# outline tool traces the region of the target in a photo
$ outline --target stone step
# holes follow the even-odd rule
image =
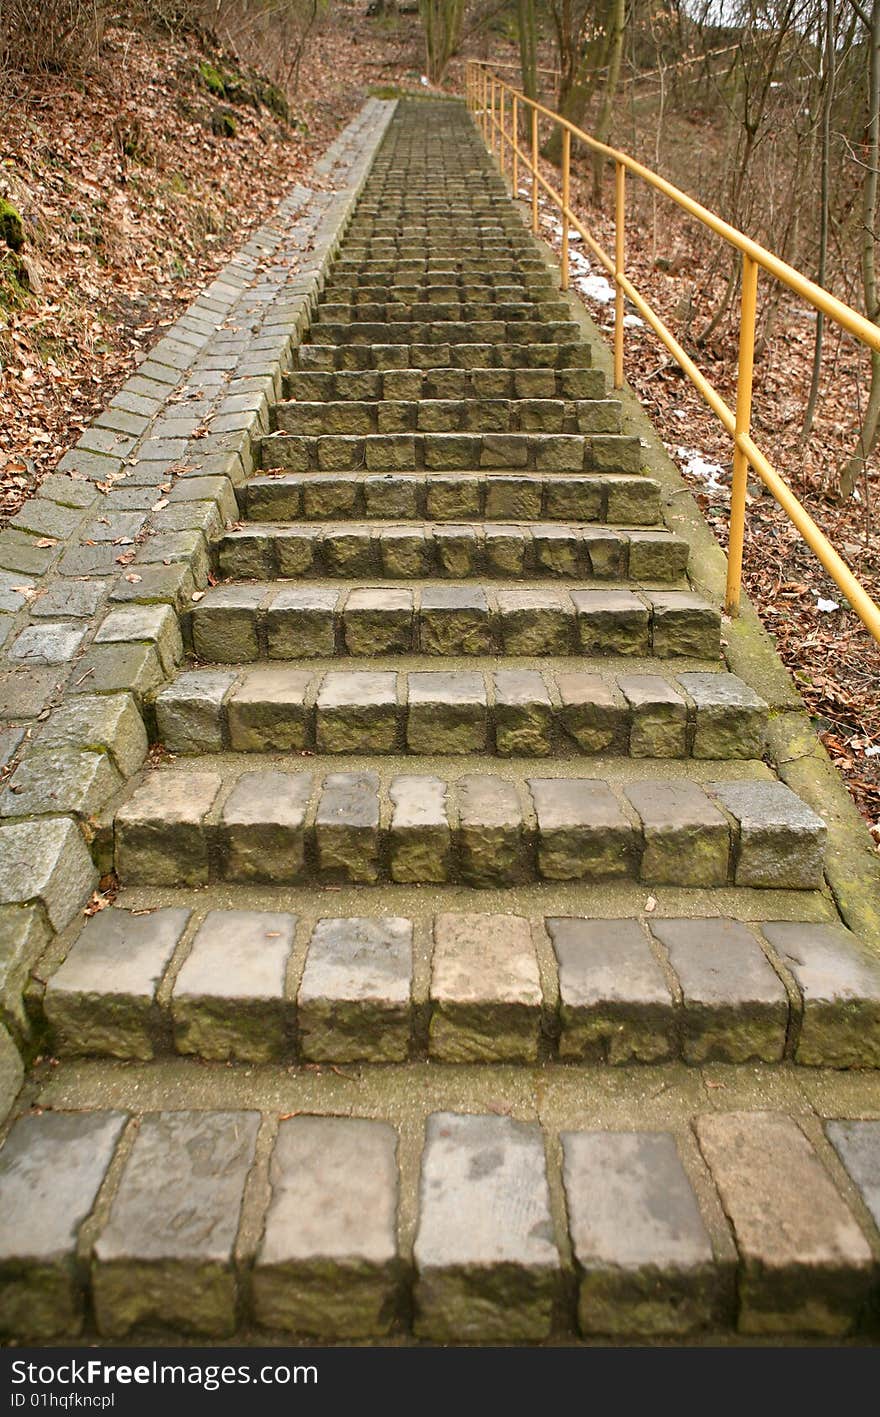
[[[605,377],[599,369],[573,368],[527,368],[512,370],[501,368],[467,369],[450,368],[429,370],[409,369],[346,371],[302,370],[286,376],[285,398],[306,402],[457,399],[601,400],[605,398]]]
[[[407,1069],[406,1112],[390,1094],[346,1117],[320,1105],[279,1118],[277,1101],[261,1088],[262,1105],[156,1110],[46,1110],[16,1120],[0,1153],[0,1330],[18,1341],[43,1341],[93,1333],[106,1342],[146,1333],[215,1341],[239,1334],[257,1344],[273,1337],[343,1341],[463,1343],[475,1344],[676,1339],[757,1335],[776,1343],[797,1336],[839,1339],[865,1324],[876,1273],[872,1219],[880,1219],[873,1176],[880,1161],[880,1122],[812,1119],[779,1110],[732,1111],[697,1103],[659,1124],[639,1103],[591,1106],[590,1123],[569,1102],[542,1124],[526,1105],[452,1111],[432,1101],[430,1064]],[[272,1069],[270,1079],[285,1099],[291,1095],[290,1070]]]
[[[517,525],[495,523],[459,524],[423,522],[416,526],[345,522],[250,525],[223,533],[217,547],[220,574],[231,579],[259,579],[324,576],[380,576],[409,579],[437,576],[457,578],[557,575],[566,579],[594,578],[605,581],[625,578],[644,585],[681,582],[687,571],[688,543],[664,530],[621,530],[595,525],[583,527],[573,523]]]
[[[313,324],[320,328],[345,324],[397,324],[416,325],[426,322],[445,324],[492,322],[554,322],[565,321],[570,311],[567,302],[558,300],[529,300],[521,293],[510,300],[484,296],[477,301],[435,298],[413,302],[374,300],[368,303],[333,303],[325,296],[316,309]]]
[[[364,344],[425,344],[442,345],[483,343],[536,344],[563,344],[575,342],[581,336],[578,322],[565,320],[545,321],[534,318],[508,320],[489,317],[481,320],[366,321],[346,322],[318,321],[312,328],[320,342],[338,345],[349,343]]]
[[[622,409],[618,399],[488,398],[455,398],[395,399],[386,397],[380,401],[285,401],[274,405],[273,420],[276,430],[289,434],[310,435],[331,434],[362,435],[410,432],[475,432],[620,433]]]
[[[558,286],[548,272],[524,272],[512,267],[505,271],[495,269],[469,272],[455,269],[446,270],[347,272],[334,268],[324,292],[325,298],[355,305],[381,300],[387,302],[410,301],[483,301],[487,300],[520,301],[524,298],[558,300]]]
[[[503,756],[629,755],[640,758],[760,759],[764,749],[768,712],[766,703],[736,676],[723,672],[679,672],[676,676],[641,672],[600,673],[576,669],[562,660],[562,668],[522,669],[475,668],[465,671],[402,671],[394,667],[361,671],[270,664],[248,669],[208,668],[182,671],[155,699],[157,739],[172,753],[299,751],[333,753],[497,754]]]
[[[316,765],[309,769],[259,768],[245,757],[219,760],[214,768],[178,764],[149,772],[114,814],[113,863],[123,885],[201,886],[214,879],[242,883],[462,883],[483,889],[531,881],[641,881],[649,886],[725,887],[729,884],[764,889],[813,890],[821,886],[826,826],[784,783],[760,778],[699,782],[694,760],[683,769],[663,763],[664,778],[633,779],[634,766],[624,763],[613,780],[572,775],[568,762],[542,762],[539,775],[521,775],[517,765],[471,756],[469,775],[414,774],[410,760],[378,759],[374,768]]]
[[[416,433],[349,435],[345,434],[309,435],[274,433],[260,438],[259,447],[263,470],[275,468],[304,472],[313,469],[333,472],[362,469],[389,472],[421,469],[454,471],[487,468],[565,472],[589,471],[638,474],[641,469],[641,450],[639,437],[612,433],[578,434],[557,433]]]
[[[291,352],[291,363],[293,370],[373,370],[458,368],[462,369],[585,368],[591,365],[590,346],[570,339],[555,343],[548,335],[541,341],[527,344],[498,340],[488,343],[474,336],[469,343],[423,342],[408,346],[399,343],[335,345],[322,329],[322,342],[303,343]]]
[[[613,589],[541,587],[513,584],[498,587],[444,582],[388,587],[360,582],[355,585],[342,583],[215,585],[182,617],[185,636],[200,660],[240,664],[262,658],[289,660],[333,655],[366,656],[419,652],[433,656],[496,654],[507,656],[588,655],[653,655],[664,659],[680,656],[717,661],[720,642],[720,613],[705,600],[689,591],[638,591],[625,587]]]
[[[146,915],[112,907],[87,920],[44,987],[40,1014],[54,1056],[94,1056],[145,1061],[173,1052],[215,1062],[352,1064],[429,1059],[439,1064],[546,1064],[554,1060],[616,1066],[681,1060],[688,1064],[792,1061],[820,1067],[880,1066],[880,961],[840,925],[797,920],[743,923],[731,918],[603,918],[441,910],[426,919],[397,915],[329,916],[325,905],[304,902],[303,910],[157,908]]]
[[[513,254],[508,262],[496,261],[488,263],[482,258],[467,257],[457,253],[442,256],[425,254],[397,259],[389,256],[366,259],[346,255],[345,248],[332,269],[330,280],[353,281],[358,285],[362,277],[368,284],[374,280],[392,285],[400,278],[407,284],[410,278],[421,278],[433,281],[434,275],[456,275],[465,283],[472,281],[493,283],[496,279],[505,282],[510,278],[523,281],[533,280],[544,281],[548,274],[547,264],[539,257],[525,252]]]
[[[328,520],[341,517],[442,522],[545,520],[591,522],[634,527],[653,526],[661,521],[660,484],[642,475],[526,473],[520,474],[487,471],[468,473],[415,472],[406,474],[330,473],[323,472],[255,475],[239,489],[244,514],[252,521]]]

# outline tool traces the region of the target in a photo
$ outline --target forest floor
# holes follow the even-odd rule
[[[86,80],[45,79],[20,103],[0,96],[0,193],[18,206],[25,223],[26,284],[15,278],[13,257],[0,255],[0,520],[11,515],[55,464],[166,327],[297,181],[307,180],[313,162],[370,94],[420,87],[421,41],[417,16],[369,19],[364,5],[335,0],[308,42],[288,123],[265,105],[219,97],[208,90],[198,68],[205,60],[247,87],[237,62],[202,39],[114,26]],[[793,676],[822,737],[880,845],[880,652],[775,503],[753,481],[750,485],[744,583]],[[850,449],[865,373],[851,344],[828,334],[814,431],[805,441],[800,431],[811,369],[815,322],[798,302],[783,300],[756,367],[753,429],[764,450],[873,596],[880,599],[880,541],[874,525],[880,461],[872,459],[853,498],[838,504],[833,495],[836,470]],[[713,253],[691,220],[667,204],[660,212],[636,193],[627,228],[627,270],[634,283],[687,344],[726,400],[735,401],[736,321],[726,319],[697,351],[690,336],[708,321],[719,286],[702,278]],[[627,373],[722,545],[727,544],[730,448],[726,433],[650,331],[632,313],[627,321]],[[668,175],[688,171],[687,189],[698,197],[713,154],[697,115],[681,128]],[[613,306],[598,264],[574,244],[572,283],[599,324],[610,332]],[[572,203],[605,249],[614,249],[608,192],[597,210],[585,172],[576,168]],[[558,246],[555,216],[544,206],[541,233]],[[649,139],[633,123],[632,138],[650,165]],[[491,51],[512,61],[514,50],[499,38]],[[455,64],[447,86],[461,86],[461,64]]]

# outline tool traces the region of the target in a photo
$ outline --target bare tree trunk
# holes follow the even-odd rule
[[[836,0],[827,0],[823,68],[824,81],[821,128],[820,191],[820,213],[819,246],[816,278],[818,285],[824,285],[826,277],[829,225],[831,116],[835,95],[836,71]],[[810,389],[805,410],[802,428],[802,443],[807,440],[811,432],[818,398],[824,335],[824,312],[817,311],[815,340]]]
[[[530,98],[537,99],[537,40],[535,6],[535,0],[517,0],[517,18],[523,92]]]
[[[610,128],[612,112],[617,93],[624,47],[626,27],[626,0],[612,0],[610,20],[610,41],[608,71],[599,114],[593,135],[601,142],[606,142]],[[594,152],[592,161],[593,177],[593,199],[597,206],[601,203],[602,187],[602,177],[605,161],[602,155]]]
[[[870,14],[859,5],[853,6],[868,27],[869,60],[868,96],[865,153],[865,173],[862,198],[863,229],[862,234],[862,277],[865,313],[874,323],[880,323],[880,297],[875,247],[877,226],[878,170],[880,163],[880,0],[873,0]],[[837,492],[841,501],[851,497],[857,481],[877,440],[880,429],[880,353],[871,351],[871,382],[868,400],[855,449],[840,471]]]
[[[450,60],[456,52],[460,40],[464,14],[465,0],[419,0],[419,9],[425,31],[426,62],[427,76],[432,83],[439,83],[442,79]]]

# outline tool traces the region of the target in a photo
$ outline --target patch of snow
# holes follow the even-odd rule
[[[699,450],[675,446],[672,450],[685,473],[705,483],[707,491],[728,493],[729,490],[721,479],[724,477],[724,469],[718,464],[705,459]]]
[[[624,326],[629,328],[644,327],[644,321],[639,317],[633,314],[626,314],[623,321]]]
[[[686,411],[682,409],[676,409],[672,410],[674,416],[681,420],[685,420],[687,416]]]
[[[614,289],[603,275],[592,275],[579,278],[576,283],[579,290],[588,298],[602,304],[613,303],[615,296]]]
[[[840,608],[836,601],[819,597],[816,606],[817,610],[826,613],[830,613],[836,611]]]
[[[874,757],[880,755],[880,745],[871,745],[864,750],[864,755],[867,757]]]

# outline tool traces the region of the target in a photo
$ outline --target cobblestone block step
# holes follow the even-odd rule
[[[488,471],[451,473],[417,472],[400,474],[340,473],[292,473],[256,474],[239,490],[243,512],[250,521],[330,520],[341,517],[466,523],[474,519],[506,523],[529,521],[600,523],[631,527],[653,526],[662,522],[659,483],[643,475],[614,474],[509,473]]]
[[[638,880],[656,885],[811,890],[821,885],[826,831],[823,821],[784,784],[765,779],[705,782],[680,777],[614,780],[556,774],[500,774],[496,760],[475,758],[470,774],[446,777],[379,759],[375,770],[286,770],[224,764],[224,772],[178,766],[150,772],[116,811],[113,829],[115,867],[125,885],[198,885],[213,879],[243,882],[462,882],[482,888],[533,880],[568,881]]]
[[[591,367],[590,347],[573,339],[555,342],[547,333],[544,339],[529,344],[496,340],[490,343],[479,340],[475,334],[469,342],[422,341],[408,345],[399,343],[334,344],[322,329],[322,337],[325,341],[300,344],[291,354],[291,367],[295,370],[388,370],[454,368],[478,370],[497,368],[516,370],[526,368],[572,368]]]
[[[410,303],[401,301],[344,302],[330,299],[336,292],[328,291],[316,310],[312,325],[320,331],[324,325],[371,323],[398,323],[419,324],[425,322],[456,323],[465,322],[551,322],[566,321],[571,309],[565,301],[528,299],[521,293],[518,299],[483,299],[472,301],[458,298],[423,300]]]
[[[366,258],[346,254],[347,246],[334,265],[328,287],[333,288],[338,281],[341,288],[368,288],[380,285],[390,290],[399,282],[407,286],[416,281],[419,285],[435,284],[438,280],[454,278],[459,286],[473,285],[484,286],[514,282],[524,289],[534,284],[543,290],[547,281],[547,265],[539,256],[518,249],[507,261],[487,263],[485,258],[468,256],[455,252],[446,255],[426,254],[399,258],[389,255]],[[556,290],[556,284],[551,280],[550,288]]]
[[[493,753],[504,756],[628,755],[641,758],[760,759],[764,746],[769,709],[756,693],[734,675],[723,673],[681,673],[676,677],[642,673],[609,675],[560,669],[485,669],[446,672],[318,669],[307,670],[285,665],[265,665],[245,670],[199,669],[182,672],[155,700],[157,737],[171,753],[198,754],[221,751],[316,751],[324,753],[413,753],[428,754]]]
[[[629,580],[642,584],[681,582],[686,573],[689,551],[688,543],[664,530],[629,530],[593,525],[531,523],[524,525],[484,522],[465,524],[422,522],[418,527],[346,521],[332,523],[250,524],[225,533],[217,544],[217,564],[223,577],[238,579],[313,576],[380,576],[409,579],[435,576],[461,578],[480,576],[492,579],[516,576],[556,576],[567,579]]]
[[[408,432],[473,432],[620,433],[622,408],[616,399],[584,400],[525,398],[515,400],[490,398],[406,400],[389,398],[378,401],[279,402],[274,408],[273,421],[276,431],[299,435],[344,434],[361,435]]]
[[[339,655],[359,656],[418,652],[434,656],[500,654],[511,656],[592,655],[683,656],[714,661],[719,657],[720,613],[708,602],[686,590],[650,591],[491,586],[444,582],[404,587],[314,583],[296,586],[276,583],[212,586],[184,617],[184,630],[197,658],[211,662],[242,663],[263,658],[290,660]]]
[[[320,342],[334,345],[355,344],[369,346],[395,344],[406,346],[423,344],[444,346],[458,344],[493,343],[517,345],[536,344],[566,344],[575,342],[581,334],[578,322],[565,320],[545,321],[538,318],[522,318],[507,320],[490,316],[480,321],[456,320],[435,321],[431,320],[393,321],[317,322],[313,329]]]
[[[380,1341],[408,1335],[438,1343],[532,1343],[554,1338],[681,1338],[703,1334],[840,1338],[871,1323],[868,1303],[877,1275],[868,1186],[859,1160],[880,1158],[880,1123],[833,1121],[809,1136],[800,1120],[782,1111],[704,1111],[673,1130],[604,1125],[543,1128],[534,1120],[483,1112],[429,1111],[413,1127],[393,1116],[294,1115],[185,1108],[140,1114],[123,1111],[46,1111],[17,1120],[0,1152],[0,1331],[16,1340],[45,1341],[85,1334],[113,1340],[150,1332],[221,1340],[237,1333]],[[841,1152],[843,1172],[832,1172],[830,1136]]]
[[[639,474],[641,467],[641,451],[638,437],[618,434],[514,433],[422,433],[354,436],[345,434],[316,436],[275,433],[260,438],[260,458],[263,469],[343,471],[366,469],[372,471],[508,469],[559,472],[586,471]]]
[[[586,367],[560,368],[513,368],[458,369],[454,368],[345,371],[301,370],[287,376],[285,385],[286,397],[296,401],[430,400],[435,399],[501,399],[604,400],[605,382],[603,371]]]
[[[409,271],[405,270],[344,273],[335,268],[325,290],[328,300],[359,306],[379,300],[389,303],[428,301],[520,301],[524,298],[558,300],[558,287],[548,273],[525,273],[512,267],[507,270],[476,270],[469,272],[458,269]]]
[[[86,922],[45,984],[40,1007],[53,1055],[149,1060],[172,1052],[213,1061],[346,1063],[384,1063],[426,1058],[444,1064],[565,1062],[626,1066],[681,1059],[688,1064],[792,1061],[807,1066],[872,1069],[880,1066],[880,960],[842,926],[801,921],[743,923],[730,918],[590,918],[578,916],[528,918],[509,913],[443,911],[426,919],[379,915],[334,917],[254,909],[211,910],[205,915],[167,906],[139,916],[113,906]]]

